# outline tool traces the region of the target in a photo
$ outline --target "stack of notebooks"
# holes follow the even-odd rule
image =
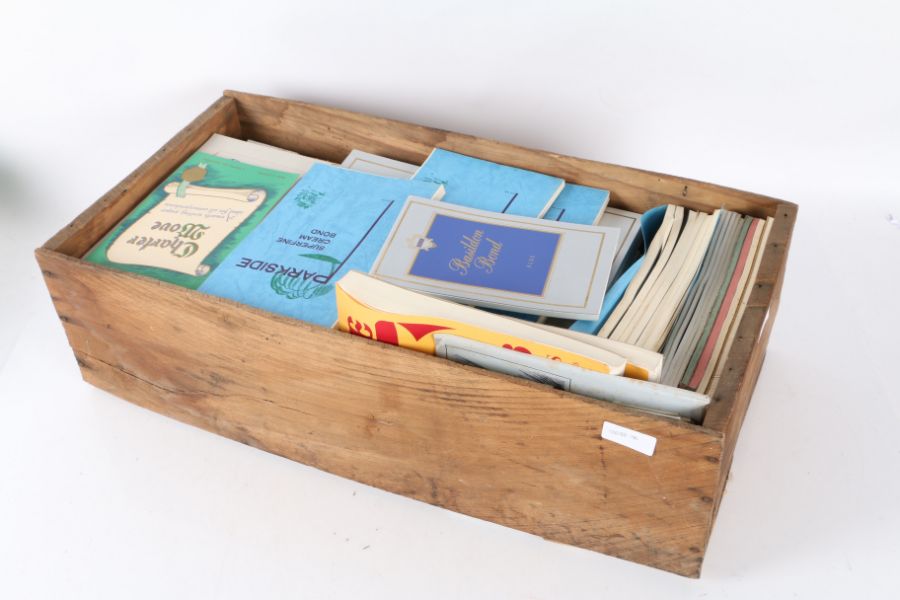
[[[421,166],[354,150],[338,165],[252,141],[238,140],[215,134],[86,254],[86,260],[152,277],[342,331],[680,419],[701,421],[748,298],[771,222],[720,210],[710,215],[675,206],[660,206],[642,215],[609,206],[609,191],[568,183],[561,179],[436,148]]]

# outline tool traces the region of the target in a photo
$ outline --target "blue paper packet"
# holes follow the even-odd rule
[[[546,219],[565,222],[592,225],[597,225],[609,201],[610,194],[607,190],[574,184],[567,183],[544,217]]]
[[[337,317],[334,283],[346,272],[353,269],[365,272],[369,270],[407,197],[412,196],[439,199],[443,191],[440,185],[429,182],[388,178],[317,163],[284,197],[263,222],[248,235],[199,289],[203,292],[223,297],[327,327],[332,325]]]
[[[430,182],[444,185],[446,192],[443,201],[479,209],[520,216],[542,218],[565,186],[563,179],[539,173],[496,163],[436,148],[416,173],[413,180]]]

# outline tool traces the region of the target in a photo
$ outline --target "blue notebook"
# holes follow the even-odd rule
[[[559,195],[543,218],[551,220],[581,224],[592,225],[598,224],[609,201],[609,191],[601,189],[568,183]]]
[[[544,216],[565,185],[564,180],[535,172],[499,164],[436,148],[416,173],[413,180],[430,182],[444,185],[446,191],[443,201],[473,208],[519,216],[539,218]]]
[[[284,197],[263,222],[254,229],[200,287],[200,291],[325,326],[331,326],[337,317],[334,282],[351,269],[368,272],[407,197],[412,196],[439,199],[443,191],[440,185],[428,182],[388,178],[317,163]]]

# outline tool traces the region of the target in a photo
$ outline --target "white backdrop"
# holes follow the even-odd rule
[[[0,504],[0,598],[356,598],[827,598],[900,596],[900,445],[897,382],[900,274],[900,46],[896,2],[520,2],[506,6],[487,2],[210,2],[178,3],[4,2],[0,12]],[[141,410],[82,383],[30,252],[141,162],[220,94],[224,87],[334,105],[573,155],[682,175],[788,199],[801,205],[781,307],[699,582],[497,527],[331,476]]]

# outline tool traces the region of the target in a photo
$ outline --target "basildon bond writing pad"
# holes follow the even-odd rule
[[[599,316],[605,288],[616,249],[618,233],[615,229],[501,214],[411,196],[402,209],[371,271],[372,275],[394,284],[469,304],[518,312],[572,319],[590,319]]]

